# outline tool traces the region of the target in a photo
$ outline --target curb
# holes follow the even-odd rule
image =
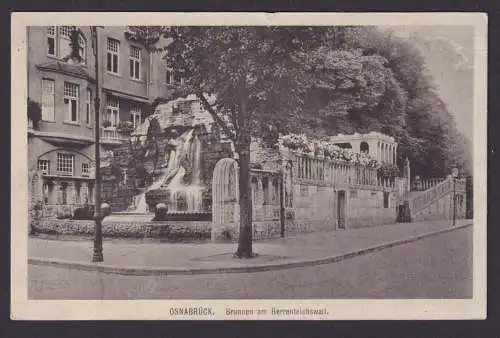
[[[102,265],[99,263],[87,263],[32,257],[28,258],[28,264],[40,266],[48,266],[112,274],[140,276],[191,275],[233,273],[245,273],[271,271],[288,269],[311,266],[328,264],[397,246],[417,241],[424,238],[431,237],[472,226],[472,223],[447,228],[385,243],[378,245],[334,256],[297,261],[292,261],[281,263],[264,264],[251,266],[245,266],[214,268],[195,268],[191,269],[160,267],[155,268],[133,267],[123,267],[111,265]]]

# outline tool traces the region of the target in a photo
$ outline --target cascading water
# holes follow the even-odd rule
[[[184,142],[181,147],[182,151],[176,154],[178,164],[178,168],[174,176],[165,188],[170,191],[170,212],[198,212],[202,210],[202,194],[204,187],[201,183],[200,177],[201,143],[198,137],[194,133],[194,129],[182,134],[185,135]],[[191,180],[187,184],[184,178],[188,169],[191,169]],[[182,165],[187,162],[187,169]],[[183,159],[188,161],[181,163]],[[184,206],[182,202],[184,200]]]
[[[145,213],[148,209],[145,196],[148,191],[161,188],[170,191],[169,212],[197,212],[202,211],[202,195],[204,187],[201,181],[201,142],[193,129],[191,129],[169,143],[174,147],[168,155],[167,163],[162,170],[159,178],[143,192],[135,197],[135,206],[132,211],[139,213]],[[185,176],[189,169],[191,172],[191,177],[190,182],[186,182]]]

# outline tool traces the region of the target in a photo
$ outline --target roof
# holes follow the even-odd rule
[[[37,68],[41,70],[48,71],[56,72],[76,77],[84,79],[94,83],[95,80],[88,72],[85,66],[77,64],[71,64],[61,61],[55,60],[44,63],[36,65]]]
[[[372,132],[374,131],[364,134],[355,133],[350,135],[342,134],[338,134],[329,138],[334,142],[348,142],[356,140],[377,140],[384,141],[390,143],[396,143],[394,138],[385,134],[378,132]]]

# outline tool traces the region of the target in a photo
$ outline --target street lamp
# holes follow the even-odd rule
[[[451,225],[455,226],[456,224],[456,180],[459,174],[459,172],[458,168],[454,167],[452,170],[453,189],[453,224]]]
[[[95,58],[95,78],[96,84],[94,105],[95,103],[95,127],[94,131],[95,139],[95,209],[94,218],[95,222],[94,241],[93,255],[92,262],[103,262],[102,233],[101,197],[101,186],[100,163],[100,128],[99,124],[100,110],[100,104],[99,71],[99,60],[98,45],[97,26],[91,26],[92,43],[93,51]]]

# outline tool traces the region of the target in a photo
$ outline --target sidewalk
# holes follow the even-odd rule
[[[132,275],[196,274],[211,273],[248,272],[272,270],[329,263],[408,242],[471,225],[473,220],[458,220],[455,228],[451,228],[451,220],[414,223],[404,223],[353,230],[313,233],[263,241],[254,242],[253,251],[259,255],[255,258],[246,260],[234,259],[232,256],[237,247],[237,243],[213,243],[185,244],[152,242],[134,243],[103,241],[104,263],[92,263],[92,241],[64,241],[34,238],[29,238],[28,243],[29,264],[58,266],[85,270]]]

